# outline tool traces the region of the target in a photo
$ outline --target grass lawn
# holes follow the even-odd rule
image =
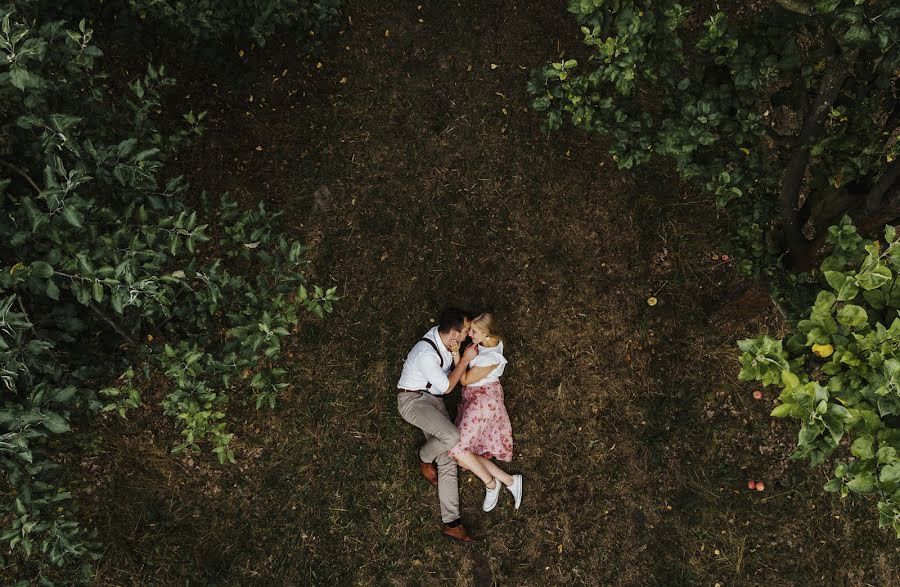
[[[288,42],[247,49],[248,80],[198,80],[196,97],[209,103],[209,132],[178,164],[199,191],[236,193],[248,205],[260,200],[285,211],[284,226],[311,244],[309,275],[314,283],[337,286],[342,297],[332,318],[306,321],[288,355],[292,386],[274,410],[254,410],[251,398],[235,394],[229,407],[237,465],[219,466],[211,455],[169,455],[177,434],[158,406],[166,388],[147,390],[144,409],[124,420],[103,420],[100,444],[79,460],[92,484],[75,489],[107,549],[96,583],[106,585],[889,585],[898,580],[900,553],[892,533],[878,530],[874,501],[842,501],[820,489],[830,472],[788,460],[797,430],[768,416],[775,395],[753,400],[751,386],[737,383],[737,338],[784,329],[771,307],[750,318],[727,306],[710,319],[706,310],[726,297],[736,277],[717,249],[725,227],[712,206],[659,162],[631,173],[617,170],[598,139],[574,131],[544,134],[524,92],[529,69],[580,43],[577,25],[560,2],[349,2],[339,34],[312,59]],[[505,390],[516,443],[511,470],[525,475],[525,497],[517,513],[506,494],[492,513],[481,513],[482,485],[470,474],[460,474],[464,518],[483,543],[467,547],[442,538],[436,492],[420,478],[411,454],[421,434],[398,416],[394,390],[405,354],[445,303],[494,312],[508,333]],[[764,493],[746,489],[749,478],[765,481]]]

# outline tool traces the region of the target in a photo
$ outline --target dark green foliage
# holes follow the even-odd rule
[[[133,0],[127,3],[134,14],[142,21],[161,24],[200,41],[214,41],[239,40],[243,37],[248,37],[260,45],[264,45],[267,38],[278,32],[292,31],[297,35],[313,37],[337,14],[339,0],[196,0],[189,2],[177,2],[162,0]]]
[[[321,318],[332,309],[336,289],[306,288],[304,247],[283,235],[263,205],[245,212],[227,197],[208,203],[205,196],[192,195],[183,177],[164,179],[165,160],[201,131],[205,114],[164,112],[161,103],[166,88],[176,85],[163,67],[147,66],[145,75],[126,84],[124,98],[110,91],[107,76],[95,66],[102,55],[85,20],[73,27],[62,21],[38,22],[21,19],[16,11],[0,10],[0,49],[6,62],[0,69],[0,206],[0,253],[0,471],[0,542],[12,555],[0,564],[23,577],[41,577],[41,583],[87,581],[98,548],[73,519],[71,495],[59,483],[52,454],[58,437],[69,432],[72,420],[89,418],[99,410],[124,412],[140,406],[140,379],[154,373],[166,375],[172,386],[161,407],[184,437],[174,451],[210,446],[220,462],[233,461],[225,412],[229,392],[251,393],[258,407],[275,405],[276,392],[286,387],[278,363],[282,342],[299,323],[298,309],[304,308]],[[184,123],[167,129],[160,116]]]
[[[587,64],[571,58],[536,70],[529,85],[534,109],[546,113],[545,126],[558,129],[567,118],[575,126],[611,137],[610,155],[622,169],[639,166],[658,154],[672,159],[681,175],[702,187],[734,220],[733,250],[746,274],[772,273],[786,251],[795,265],[802,265],[824,238],[825,230],[845,212],[875,216],[892,198],[873,191],[879,178],[890,178],[888,169],[900,150],[897,70],[900,65],[900,7],[891,1],[861,2],[834,0],[809,5],[802,14],[791,10],[804,2],[773,2],[761,9],[744,5],[732,12],[713,12],[699,28],[688,7],[674,1],[606,0],[573,0],[569,6],[581,25],[588,51]]]

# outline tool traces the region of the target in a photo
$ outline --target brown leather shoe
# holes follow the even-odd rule
[[[421,461],[419,461],[419,470],[422,471],[422,476],[426,478],[424,479],[430,483],[431,483],[432,487],[437,487],[437,467],[432,463],[424,463]]]
[[[428,463],[422,462],[419,456],[418,449],[416,452],[416,459],[419,463],[420,470],[423,476],[432,486],[436,487],[438,484],[438,477],[436,465],[433,463]]]
[[[462,523],[454,527],[450,527],[444,523],[442,530],[443,535],[455,540],[465,543],[476,543],[480,541],[469,535]]]

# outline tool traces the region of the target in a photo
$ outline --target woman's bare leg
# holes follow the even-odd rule
[[[461,466],[475,474],[483,481],[488,488],[493,489],[497,486],[494,485],[494,476],[488,470],[484,464],[485,459],[467,451],[454,455],[452,455]]]
[[[487,471],[487,472],[507,486],[512,485],[513,481],[513,477],[504,471],[492,461],[480,456],[475,455]]]

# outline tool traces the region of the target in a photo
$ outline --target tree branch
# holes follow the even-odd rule
[[[12,171],[16,173],[26,180],[32,187],[36,192],[39,196],[42,191],[30,176],[24,171],[20,168],[8,162],[0,160],[0,163]]]
[[[835,41],[829,38],[826,42],[831,47],[831,53],[826,61],[826,70],[820,82],[816,97],[805,121],[792,156],[786,167],[779,199],[779,207],[789,264],[794,265],[805,254],[808,244],[803,237],[798,218],[797,201],[802,182],[810,157],[810,149],[823,130],[827,115],[850,73]]]
[[[89,304],[88,307],[100,318],[104,321],[117,333],[128,342],[133,345],[137,345],[136,341],[130,336],[116,323],[93,304]]]
[[[877,211],[881,203],[883,197],[900,178],[900,158],[896,158],[892,163],[884,172],[866,196],[865,199],[865,213],[869,214]]]
[[[775,0],[776,3],[787,10],[793,12],[806,16],[812,16],[814,13],[814,6],[810,3],[799,0]]]

